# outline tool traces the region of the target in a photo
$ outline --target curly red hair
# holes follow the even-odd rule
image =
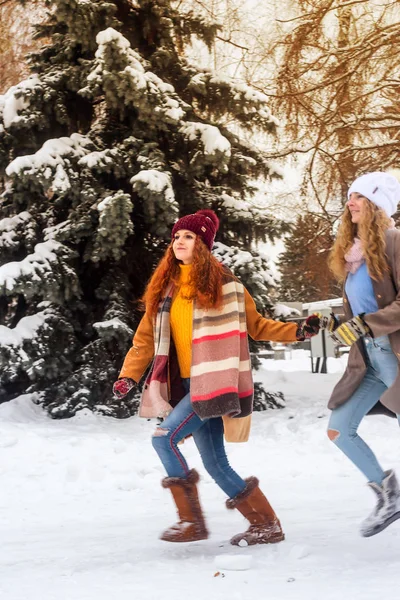
[[[188,296],[188,300],[196,300],[197,305],[205,309],[220,308],[222,301],[222,287],[225,270],[223,266],[211,253],[199,236],[195,240],[192,268],[189,283],[192,293]],[[146,309],[152,316],[156,315],[159,304],[164,297],[169,283],[178,283],[180,272],[179,266],[180,262],[176,258],[171,243],[160,261],[147,286],[142,299]]]

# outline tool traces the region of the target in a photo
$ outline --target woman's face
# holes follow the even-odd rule
[[[173,250],[176,258],[181,261],[185,264],[191,264],[193,261],[193,256],[196,237],[196,234],[188,230],[179,230],[174,234],[173,246]]]
[[[349,199],[347,202],[347,206],[351,214],[352,222],[358,224],[362,222],[365,204],[367,199],[363,196],[356,192],[352,192]]]

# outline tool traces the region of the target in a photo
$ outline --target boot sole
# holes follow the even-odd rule
[[[362,536],[366,538],[371,537],[381,532],[394,522],[399,519],[400,519],[400,511],[398,511],[383,523],[382,525],[375,529],[371,532],[365,533],[361,533]]]
[[[175,543],[186,543],[204,540],[208,539],[208,535],[203,536],[193,537],[189,539],[176,539],[164,537],[160,537],[159,539],[163,541]]]
[[[249,547],[250,546],[265,544],[273,544],[281,542],[285,540],[285,536],[283,533],[282,535],[273,537],[270,537],[269,539],[253,541],[249,541],[244,537],[240,538],[240,540],[236,541],[230,541],[230,544],[235,546],[239,546],[241,541],[245,541]]]
[[[200,533],[194,534],[189,537],[185,539],[183,535],[178,534],[174,535],[162,534],[159,539],[163,541],[175,543],[182,543],[198,541],[208,539],[209,535],[208,531],[203,531]]]

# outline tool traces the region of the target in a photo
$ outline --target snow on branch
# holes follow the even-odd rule
[[[135,191],[140,194],[140,190],[143,189],[143,185],[151,192],[157,194],[162,193],[166,202],[173,204],[175,203],[175,197],[171,182],[171,177],[169,173],[161,172],[154,169],[142,170],[130,180]],[[171,207],[177,211],[179,207],[175,206],[176,207]]]
[[[222,205],[224,209],[226,209],[227,213],[233,213],[235,216],[246,219],[250,219],[254,218],[255,214],[253,213],[260,213],[261,211],[255,208],[250,206],[249,203],[243,200],[229,195],[225,193],[221,195]]]
[[[19,243],[21,235],[18,230],[23,230],[26,225],[32,218],[29,212],[24,211],[13,217],[5,218],[0,220],[0,249],[6,249],[13,248]]]
[[[153,169],[144,169],[130,179],[134,191],[144,200],[144,210],[150,226],[156,235],[164,235],[169,231],[170,227],[179,216],[179,207],[175,197],[170,173]],[[162,212],[163,218],[160,217]]]
[[[38,312],[21,318],[14,328],[9,328],[5,326],[0,326],[0,362],[1,384],[16,383],[22,378],[28,377],[30,381],[34,382],[44,377],[54,380],[59,375],[60,370],[68,368],[68,360],[71,353],[76,352],[76,340],[71,324],[66,321],[62,309],[46,301],[37,304]]]
[[[21,82],[17,85],[10,88],[5,94],[0,96],[0,111],[5,129],[9,129],[13,125],[17,124],[22,118],[20,113],[29,106],[29,99],[36,87],[42,85],[40,80],[35,74],[27,79]]]
[[[111,257],[115,260],[119,260],[124,253],[123,248],[129,235],[133,233],[133,225],[130,218],[133,206],[130,196],[119,190],[118,192],[105,198],[98,204],[97,208],[99,215],[99,224],[95,236],[93,250],[90,257],[93,262],[98,262]]]
[[[252,127],[257,126],[268,131],[273,131],[279,123],[278,119],[272,115],[269,105],[270,100],[267,95],[243,83],[239,83],[228,77],[219,75],[215,73],[206,71],[193,76],[188,85],[188,89],[195,95],[196,99],[204,109],[206,105],[211,114],[221,112],[225,114],[228,112],[238,119],[244,126],[254,128]]]
[[[109,166],[113,165],[118,154],[118,151],[115,149],[108,149],[101,151],[94,151],[81,158],[78,162],[79,165],[91,169],[95,169],[100,171]]]
[[[6,174],[10,177],[21,177],[37,179],[44,187],[60,194],[67,192],[71,186],[70,179],[72,172],[70,168],[70,160],[80,158],[91,152],[94,143],[87,137],[77,133],[73,133],[70,137],[64,137],[47,140],[43,145],[35,154],[22,156],[18,157],[11,162],[6,169]]]
[[[94,68],[88,76],[88,86],[80,90],[81,94],[90,96],[103,90],[107,104],[116,109],[120,109],[122,100],[124,105],[130,108],[134,107],[138,112],[139,118],[159,129],[168,129],[169,125],[179,123],[184,116],[188,106],[180,100],[172,85],[166,83],[151,71],[145,71],[149,66],[143,59],[138,52],[132,49],[129,42],[121,33],[110,27],[98,34],[96,39],[98,46]]]
[[[246,280],[252,283],[256,283],[266,288],[277,285],[270,271],[267,258],[263,253],[253,254],[248,251],[244,251],[234,247],[230,247],[220,242],[214,244],[213,253],[221,262],[229,267],[236,275],[240,277],[242,272],[247,274]],[[248,273],[251,273],[250,278]]]
[[[24,317],[20,320],[16,326],[12,329],[2,325],[0,325],[0,346],[8,346],[17,347],[22,346],[24,341],[35,338],[38,330],[42,327],[46,320],[46,313],[44,310],[33,315]]]
[[[257,232],[255,236],[259,239],[271,239],[275,238],[279,230],[279,222],[271,211],[265,209],[265,206],[256,206],[254,196],[250,194],[240,197],[239,194],[232,194],[222,193],[219,198],[220,206],[228,221],[240,219],[242,225],[248,227],[247,231]]]
[[[181,127],[180,131],[188,140],[200,139],[203,145],[205,155],[216,155],[218,152],[223,153],[229,158],[231,154],[231,143],[222,135],[217,127],[211,125],[194,122],[187,122]]]
[[[118,336],[124,338],[128,338],[132,336],[132,329],[125,323],[117,317],[115,318],[99,322],[93,323],[93,326],[97,332],[100,337],[106,340],[111,340]]]
[[[21,261],[9,262],[0,267],[0,294],[7,296],[13,296],[21,292],[27,298],[37,295],[46,296],[50,295],[52,300],[56,301],[60,299],[60,287],[65,286],[64,294],[68,299],[73,295],[79,295],[79,286],[76,275],[73,269],[67,265],[66,260],[73,257],[74,253],[66,247],[54,240],[50,240],[36,245],[33,252]]]
[[[287,305],[280,303],[278,303],[274,305],[274,318],[278,319],[279,318],[288,319],[286,318],[293,317],[302,316],[299,310],[287,306]]]
[[[195,122],[186,122],[179,130],[192,150],[189,155],[192,166],[196,163],[205,165],[210,164],[216,167],[223,173],[228,172],[228,168],[231,156],[231,144],[229,140],[221,134],[220,130],[216,126]]]

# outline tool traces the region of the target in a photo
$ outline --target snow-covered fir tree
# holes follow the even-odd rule
[[[219,27],[195,12],[179,13],[178,3],[167,0],[57,0],[46,3],[50,12],[46,23],[37,29],[45,45],[29,59],[32,75],[0,97],[0,166],[3,190],[0,203],[0,403],[23,393],[33,393],[55,419],[68,416],[85,407],[124,417],[135,412],[135,398],[112,404],[111,389],[141,314],[137,302],[153,269],[170,240],[171,226],[179,216],[204,208],[213,208],[221,219],[216,253],[239,274],[262,310],[270,306],[271,278],[268,262],[250,251],[251,243],[278,235],[282,227],[274,217],[253,207],[251,201],[254,179],[275,175],[260,151],[241,141],[240,130],[274,133],[276,123],[264,95],[191,63],[184,49],[195,35],[209,46]]]

